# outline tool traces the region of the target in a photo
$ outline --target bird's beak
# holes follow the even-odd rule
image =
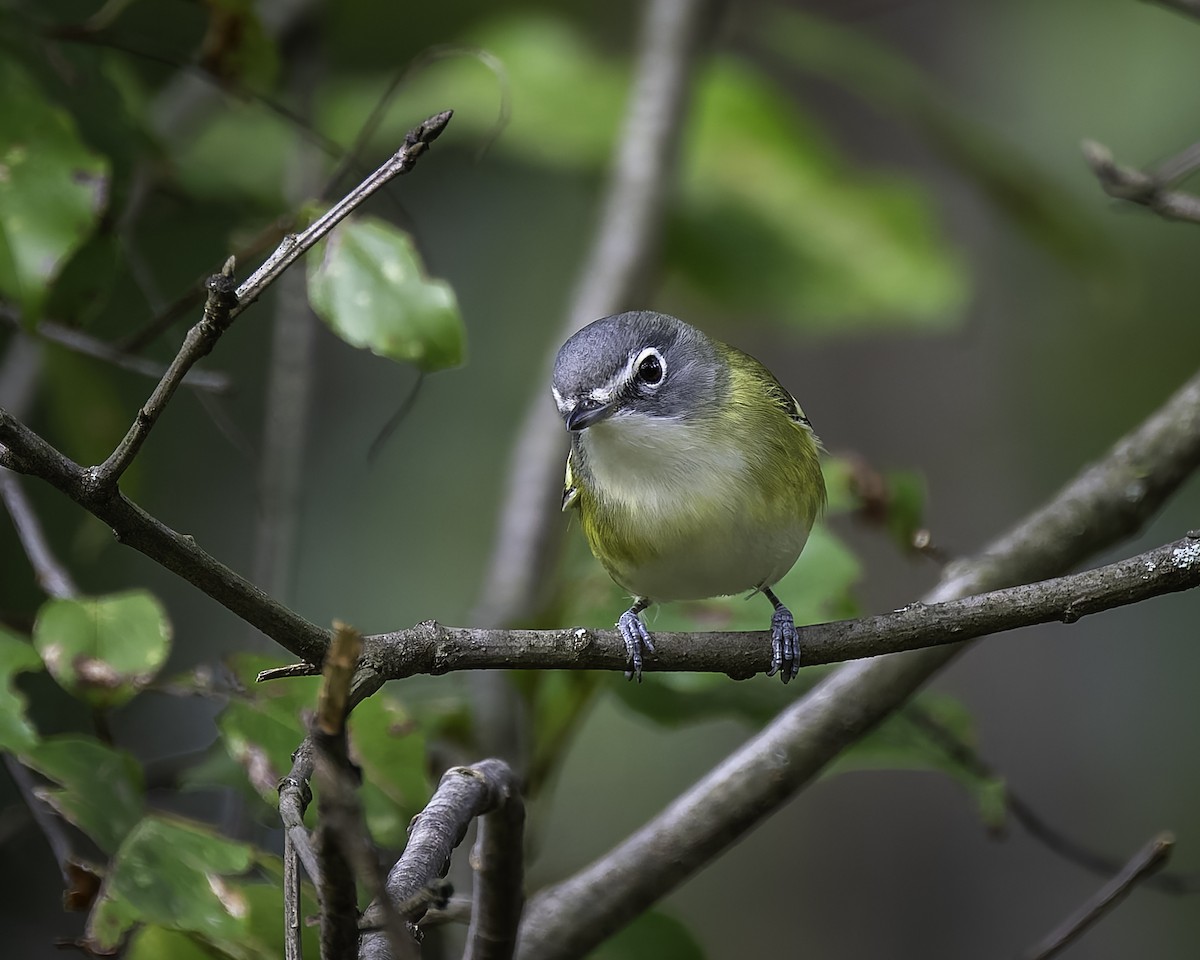
[[[571,432],[579,432],[596,423],[609,417],[615,411],[615,404],[602,402],[591,398],[582,398],[565,417],[566,429]]]

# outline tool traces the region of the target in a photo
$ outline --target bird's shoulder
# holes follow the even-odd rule
[[[804,412],[799,402],[768,368],[752,356],[732,346],[723,345],[729,353],[733,368],[741,373],[751,388],[756,390],[790,420],[812,432],[812,423]]]

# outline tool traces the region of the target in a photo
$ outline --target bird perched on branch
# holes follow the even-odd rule
[[[773,604],[771,676],[779,671],[785,684],[796,675],[800,662],[799,640],[792,615],[771,589],[794,565],[827,498],[818,456],[821,444],[798,403],[767,368],[750,356],[673,317],[640,310],[596,320],[568,339],[556,354],[552,395],[571,435],[562,508],[578,510],[588,545],[615,582],[634,595],[634,603],[617,621],[629,655],[628,676],[640,679],[645,652],[653,652],[653,641],[639,614],[654,602],[705,598],[751,591],[760,592]]]

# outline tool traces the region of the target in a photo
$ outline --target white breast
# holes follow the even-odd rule
[[[644,533],[662,549],[636,568],[622,570],[620,580],[629,590],[654,600],[694,599],[738,593],[773,584],[792,567],[807,538],[808,529],[800,517],[776,516],[770,520],[749,509],[755,482],[744,454],[729,438],[713,438],[710,424],[702,437],[695,423],[626,413],[589,427],[580,438],[595,491],[627,506]]]

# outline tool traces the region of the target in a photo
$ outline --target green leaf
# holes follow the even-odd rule
[[[166,929],[198,933],[238,957],[257,957],[263,954],[248,938],[248,905],[240,888],[226,878],[246,872],[253,864],[253,850],[247,845],[226,840],[198,824],[152,815],[138,822],[117,851],[87,925],[88,948],[102,952],[115,950],[130,929],[139,924],[154,924]]]
[[[243,883],[229,882],[228,889],[236,891],[240,909],[244,907],[246,914],[244,939],[231,941],[224,935],[207,935],[205,931],[182,931],[154,925],[142,925],[132,935],[124,955],[129,960],[160,960],[166,956],[174,960],[212,960],[216,957],[262,960],[277,960],[284,955],[282,869],[277,858],[260,856],[259,863],[270,875],[269,882]],[[302,952],[304,956],[319,957],[318,926],[301,923]],[[320,908],[308,883],[302,884],[301,917],[317,916]]]
[[[123,956],[128,960],[161,960],[168,957],[172,960],[213,960],[213,954],[200,939],[190,934],[150,924],[139,927],[132,935]]]
[[[107,163],[82,143],[70,116],[45,98],[31,77],[12,58],[0,57],[0,295],[19,303],[29,324],[38,318],[49,288],[65,260],[90,234],[106,204],[109,181]]]
[[[383,221],[365,217],[345,219],[308,259],[308,294],[315,312],[346,342],[388,358],[408,362],[427,372],[460,365],[464,359],[466,333],[453,290],[445,281],[427,279],[418,253],[408,235]]]
[[[36,730],[25,715],[26,698],[14,688],[13,680],[18,673],[42,670],[43,664],[35,648],[25,639],[0,625],[0,750],[21,754],[34,746],[38,739]]]
[[[256,864],[266,875],[265,882],[246,882],[228,881],[228,889],[235,892],[240,907],[245,909],[244,938],[231,942],[226,936],[209,934],[205,931],[184,931],[146,924],[133,932],[124,956],[132,960],[212,960],[216,957],[262,960],[277,960],[285,954],[284,944],[282,863],[278,858],[258,854]],[[302,955],[315,958],[319,956],[319,927],[301,923]],[[319,914],[319,906],[310,883],[304,882],[301,887],[300,917],[310,917]]]
[[[944,87],[894,51],[868,37],[864,32],[803,11],[774,8],[763,20],[757,34],[764,46],[800,69],[839,83],[873,104],[911,124],[943,158],[975,183],[986,198],[1018,228],[1068,265],[1097,272],[1110,268],[1116,253],[1089,207],[1072,199],[1072,193],[1019,150],[955,105]]]
[[[954,698],[924,691],[907,707],[889,717],[885,722],[840,755],[825,772],[830,775],[851,770],[876,769],[935,771],[948,774],[965,787],[975,802],[985,826],[992,830],[1003,828],[1007,812],[1004,780],[981,772],[955,744],[971,747],[975,741],[974,726],[967,708]]]
[[[375,841],[386,846],[403,846],[409,821],[425,804],[432,792],[427,769],[425,735],[400,704],[386,696],[376,695],[356,707],[349,720],[352,757],[363,767],[365,775],[360,794],[368,827]],[[233,658],[235,672],[246,680],[248,695],[230,702],[217,721],[224,747],[241,767],[256,794],[273,809],[277,807],[277,783],[291,767],[291,754],[307,734],[302,717],[315,709],[320,678],[298,678],[256,685],[252,679],[262,669],[279,663],[259,657],[241,656]]]
[[[941,234],[930,198],[915,182],[898,177],[855,172],[792,100],[749,64],[729,57],[716,60],[702,77],[685,143],[682,177],[683,200],[668,233],[667,264],[678,282],[741,315],[766,310],[809,327],[843,328],[848,324],[945,326],[957,319],[969,291],[963,265]]]
[[[411,820],[424,806],[433,793],[428,771],[427,744],[424,731],[399,703],[390,697],[377,695],[357,706],[348,721],[352,756],[361,766],[366,785],[361,792],[368,829],[378,842],[394,847],[402,846]]]
[[[658,910],[650,910],[640,916],[609,939],[589,956],[590,960],[704,960],[704,953],[699,943],[691,933],[680,921]]]
[[[67,692],[97,708],[107,708],[125,703],[156,676],[170,650],[171,628],[161,604],[149,593],[141,590],[89,599],[58,599],[47,601],[40,610],[33,631],[33,642],[52,676]]]
[[[144,793],[142,770],[133,756],[87,737],[66,735],[45,739],[22,756],[22,761],[61,786],[61,789],[49,788],[40,790],[39,794],[63,817],[91,837],[102,850],[111,854],[143,815]]]

